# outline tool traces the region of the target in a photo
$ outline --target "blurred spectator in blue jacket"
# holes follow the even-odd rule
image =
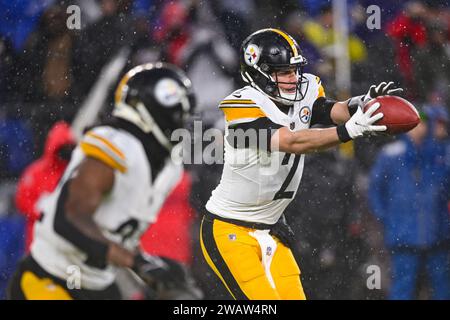
[[[397,141],[387,145],[381,152],[372,170],[368,199],[371,210],[384,227],[384,241],[391,254],[391,276],[392,280],[389,299],[412,299],[416,298],[417,280],[423,267],[426,272],[433,299],[450,299],[450,275],[448,259],[450,232],[450,219],[448,205],[450,197],[450,155],[446,129],[448,117],[445,107],[433,106],[425,109],[420,124]]]
[[[17,213],[14,204],[13,198],[15,190],[15,183],[9,182],[0,183],[0,300],[6,299],[6,289],[10,278],[16,269],[20,258],[24,255],[24,247],[25,219]]]
[[[50,0],[17,0],[13,1],[7,0],[0,0],[0,34],[8,38],[12,43],[15,50],[18,51],[22,50],[28,35],[36,28],[39,19],[42,14],[54,1]]]
[[[4,179],[8,179],[17,178],[25,167],[30,163],[33,157],[33,137],[31,131],[23,120],[9,117],[4,117],[0,114],[0,182]]]

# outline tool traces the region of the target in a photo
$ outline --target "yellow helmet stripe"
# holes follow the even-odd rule
[[[119,103],[122,99],[122,98],[124,87],[127,83],[131,76],[131,75],[132,74],[128,73],[124,75],[120,81],[118,86],[115,92],[115,103]]]
[[[268,29],[279,34],[288,42],[292,49],[295,57],[299,55],[298,52],[297,48],[293,40],[289,35],[282,31],[278,29],[272,28]]]
[[[154,66],[158,67],[163,64],[159,63],[155,65],[151,63],[145,63],[147,64],[139,65],[137,66],[128,71],[122,78],[119,83],[115,92],[115,103],[119,103],[122,100],[125,86],[127,84],[131,77],[144,70],[151,70]]]

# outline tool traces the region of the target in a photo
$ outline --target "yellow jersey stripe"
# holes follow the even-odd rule
[[[88,132],[86,135],[100,141],[112,150],[120,159],[125,160],[125,155],[113,144],[105,138],[98,135],[92,132]]]
[[[317,76],[315,76],[315,79],[317,83],[319,86],[318,92],[318,96],[316,97],[325,97],[325,93],[324,88],[321,82],[321,79]]]
[[[224,113],[226,121],[231,121],[239,119],[248,118],[257,118],[266,117],[266,116],[262,110],[258,107],[228,107],[226,108],[221,108],[221,109]]]
[[[318,97],[325,97],[325,93],[324,88],[322,85],[320,85],[318,91]]]
[[[282,31],[278,29],[272,28],[268,29],[279,34],[288,42],[292,49],[294,54],[294,56],[298,56],[298,53],[297,48],[293,40],[289,35]]]
[[[233,99],[229,100],[223,100],[220,104],[220,105],[227,104],[254,104],[256,103],[252,100],[247,99],[237,100],[238,99],[232,100]]]
[[[104,151],[100,148],[92,144],[90,144],[86,142],[81,142],[80,146],[83,151],[86,155],[101,161],[103,162],[114,169],[118,169],[121,173],[125,173],[128,169],[123,165],[118,162]]]
[[[228,105],[223,105],[219,106],[220,109],[235,108],[260,108],[260,107],[254,104],[250,105],[230,104]]]

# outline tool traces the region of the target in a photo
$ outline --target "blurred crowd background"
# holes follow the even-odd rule
[[[38,215],[33,208],[41,193],[51,191],[66,163],[73,137],[62,133],[75,117],[92,92],[100,89],[102,80],[111,82],[98,119],[102,119],[112,108],[113,88],[120,78],[106,79],[99,75],[118,54],[126,57],[122,72],[137,64],[162,60],[181,66],[192,79],[198,102],[197,118],[202,119],[203,129],[223,126],[217,105],[223,97],[242,85],[239,73],[239,47],[245,37],[259,28],[270,27],[282,28],[296,39],[309,63],[305,71],[321,76],[327,97],[344,99],[350,95],[364,94],[371,85],[390,80],[405,89],[404,96],[420,110],[423,123],[411,134],[398,137],[380,137],[359,140],[322,153],[307,156],[304,174],[299,192],[286,214],[298,237],[303,283],[307,296],[312,299],[380,299],[389,298],[450,299],[449,279],[450,203],[450,150],[448,138],[450,99],[450,9],[448,1],[348,0],[348,52],[350,60],[351,87],[340,90],[336,84],[336,52],[332,2],[324,0],[96,0],[16,0],[0,0],[0,299],[18,260],[27,249],[32,236],[31,225]],[[208,299],[224,298],[224,292],[203,261],[198,244],[199,219],[212,189],[217,185],[222,169],[217,165],[188,165],[183,180],[168,200],[157,223],[151,227],[142,240],[145,251],[168,256],[191,266],[194,277]],[[81,29],[67,29],[67,8],[72,4],[81,8]],[[371,5],[378,5],[381,10],[381,29],[369,29],[366,24],[369,14],[365,10]],[[367,285],[371,265],[378,266],[381,273],[381,288],[369,289]]]

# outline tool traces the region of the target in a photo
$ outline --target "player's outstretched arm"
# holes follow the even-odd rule
[[[272,136],[271,143],[271,151],[280,151],[288,153],[302,154],[316,152],[337,145],[342,142],[339,139],[336,128],[318,129],[306,129],[293,132],[286,127],[282,127]]]
[[[94,213],[104,199],[105,195],[112,190],[114,183],[114,169],[100,161],[93,158],[87,157],[82,163],[74,176],[69,182],[67,198],[64,206],[65,215],[69,224],[59,227],[65,230],[64,235],[75,245],[88,254],[88,258],[94,265],[101,266],[107,263],[112,263],[118,266],[125,267],[131,267],[134,262],[134,254],[104,237],[100,229],[93,219]]]
[[[375,103],[364,113],[360,107],[356,112],[345,124],[338,125],[337,127],[324,129],[306,129],[293,132],[286,127],[281,128],[277,130],[271,139],[271,151],[280,151],[289,153],[302,154],[315,152],[332,147],[340,143],[349,141],[362,136],[367,133],[383,131],[387,130],[386,126],[373,125],[375,122],[383,117],[383,113],[372,114],[380,107],[380,103]]]

